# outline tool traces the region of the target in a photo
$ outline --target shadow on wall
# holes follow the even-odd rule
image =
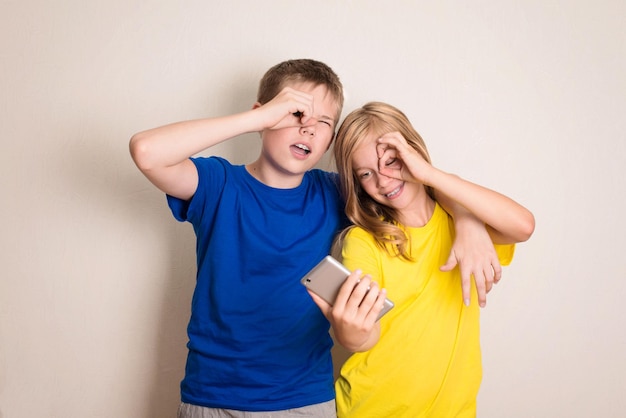
[[[150,221],[157,228],[163,228],[162,240],[167,246],[169,273],[164,284],[165,288],[159,317],[157,337],[155,343],[157,352],[155,369],[157,373],[151,385],[145,418],[169,418],[175,415],[180,403],[180,382],[184,376],[184,370],[187,353],[186,344],[188,340],[186,332],[190,314],[191,300],[195,284],[196,264],[195,245],[196,241],[192,226],[188,223],[181,223],[175,220],[167,207],[165,196],[150,185],[158,198],[157,206],[166,213],[165,218],[155,217]],[[255,101],[258,80],[252,79],[250,74],[243,74],[235,78],[231,74],[229,79],[219,83],[218,91],[207,92],[207,101],[217,101],[217,105],[210,103],[219,110],[199,112],[208,116],[230,114],[250,109]],[[258,157],[258,151],[253,155],[249,154],[256,149],[260,149],[258,135],[250,134],[218,145],[210,152],[203,152],[202,155],[220,155],[235,164],[247,163]],[[146,206],[151,206],[149,201]],[[129,155],[128,160],[132,162]]]
[[[64,155],[58,168],[70,193],[63,198],[76,200],[84,221],[92,232],[94,263],[103,263],[100,259],[106,254],[118,259],[108,271],[99,271],[98,274],[112,276],[108,291],[119,292],[116,296],[118,307],[135,313],[142,308],[141,316],[133,315],[111,324],[108,330],[94,330],[93,333],[134,334],[131,342],[112,343],[108,366],[123,369],[125,362],[143,352],[146,366],[118,371],[146,376],[143,381],[137,376],[119,380],[116,385],[101,395],[107,399],[98,399],[98,405],[129,397],[119,392],[139,394],[139,399],[133,399],[132,411],[141,411],[136,417],[154,418],[175,416],[180,400],[179,384],[183,376],[186,356],[186,331],[195,277],[195,242],[191,226],[177,221],[170,215],[165,196],[147,181],[135,167],[128,151],[128,139],[91,136],[88,141],[83,138],[72,139],[72,152]],[[146,262],[153,250],[167,254],[166,258]],[[152,302],[138,308],[134,306],[141,297]],[[122,248],[105,248],[118,241]],[[107,132],[100,127],[94,127],[90,132]],[[143,244],[150,244],[150,249],[136,247]],[[116,306],[102,306],[108,312]],[[119,360],[115,358],[116,350],[121,351]],[[128,387],[139,383],[142,387]],[[103,335],[92,336],[105,339]],[[128,346],[136,343],[143,346]]]

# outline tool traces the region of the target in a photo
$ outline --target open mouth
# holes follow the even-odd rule
[[[292,146],[297,149],[297,152],[303,155],[307,155],[310,154],[311,150],[306,145],[300,144],[296,144]]]

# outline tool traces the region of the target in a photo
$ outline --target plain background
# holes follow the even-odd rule
[[[174,221],[163,197],[135,168],[128,153],[128,139],[137,131],[179,120],[228,114],[251,108],[259,79],[267,68],[284,59],[310,57],[329,63],[341,77],[346,89],[346,112],[370,100],[388,101],[404,110],[427,142],[435,165],[511,196],[533,211],[538,225],[532,240],[518,246],[514,262],[490,296],[482,317],[484,376],[479,399],[479,417],[623,417],[626,409],[625,226],[626,98],[626,3],[620,0],[435,1],[272,1],[4,0],[0,2],[0,176],[2,183],[0,250],[0,418],[60,417],[162,418],[175,416],[185,358],[186,326],[195,271],[194,238],[190,225]],[[215,152],[237,163],[250,162],[259,152],[257,135],[248,135],[217,146]]]

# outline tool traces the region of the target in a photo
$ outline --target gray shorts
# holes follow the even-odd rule
[[[210,408],[184,403],[181,404],[178,410],[177,418],[301,418],[305,417],[320,418],[336,418],[336,411],[335,400],[326,402],[287,410],[259,412],[253,412],[215,408]]]

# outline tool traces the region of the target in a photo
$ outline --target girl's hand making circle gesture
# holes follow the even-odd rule
[[[427,184],[428,175],[434,168],[416,150],[407,143],[405,138],[398,132],[391,132],[380,137],[377,141],[376,149],[379,162],[379,172],[385,176],[410,182]]]

